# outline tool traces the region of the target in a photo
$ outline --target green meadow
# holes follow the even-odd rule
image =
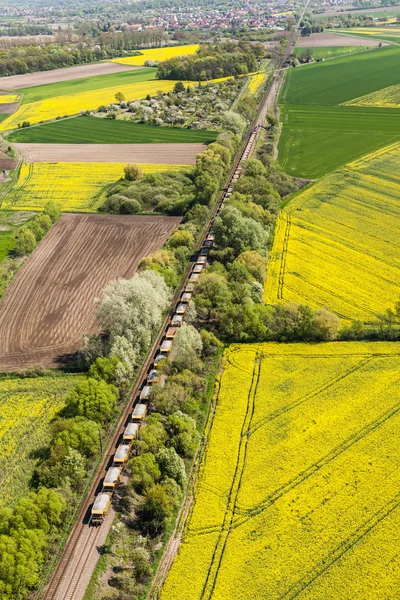
[[[18,89],[18,93],[23,93],[23,104],[55,97],[74,94],[82,92],[95,90],[103,88],[134,83],[138,83],[156,79],[157,68],[142,68],[140,69],[95,76],[54,83]]]
[[[278,147],[279,154],[278,160],[287,172],[294,176],[316,179],[349,162],[400,139],[400,122],[397,109],[362,107],[337,106],[344,102],[400,82],[399,66],[400,62],[400,48],[392,46],[346,56],[322,63],[316,63],[289,70],[280,98],[281,118],[283,125]]]
[[[209,143],[215,140],[219,134],[217,132],[161,127],[118,120],[112,120],[94,117],[82,117],[81,116],[19,130],[11,134],[7,139],[13,142],[26,143],[59,143],[70,144],[74,143],[87,144],[160,143]]]
[[[357,52],[362,52],[368,49],[368,45],[364,46],[360,46],[320,47],[311,47],[309,48],[312,52],[314,59],[319,59],[323,58],[326,59],[340,57],[340,56]],[[304,53],[304,51],[308,49],[307,47],[296,47],[294,50],[295,55],[297,57]]]

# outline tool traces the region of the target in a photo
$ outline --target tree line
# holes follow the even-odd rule
[[[256,71],[258,67],[257,59],[265,58],[265,49],[262,44],[250,44],[242,42],[236,43],[230,42],[219,44],[205,44],[201,46],[195,55],[185,56],[172,58],[159,64],[157,74],[158,79],[174,79],[181,80],[202,81],[229,76],[235,76],[245,74]]]

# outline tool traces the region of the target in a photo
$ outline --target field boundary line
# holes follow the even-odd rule
[[[252,377],[250,389],[248,394],[246,411],[241,430],[235,469],[227,500],[223,521],[220,527],[219,536],[212,555],[205,582],[201,594],[201,599],[211,599],[215,586],[219,570],[229,534],[234,517],[236,503],[244,470],[246,458],[248,437],[248,433],[254,413],[256,394],[260,376],[260,371],[261,361],[260,357],[257,353],[254,360]]]

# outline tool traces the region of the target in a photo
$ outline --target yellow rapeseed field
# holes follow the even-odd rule
[[[39,101],[23,104],[19,107],[18,111],[3,121],[0,125],[0,131],[3,131],[16,128],[18,124],[24,121],[28,121],[33,124],[54,119],[60,116],[72,115],[77,114],[82,110],[91,110],[96,109],[101,105],[107,105],[114,102],[116,93],[121,92],[125,95],[127,101],[145,98],[148,95],[156,95],[158,91],[168,92],[172,90],[176,82],[171,80],[151,80],[151,81],[128,84],[77,93],[66,96],[60,96]]]
[[[216,411],[195,491],[194,503],[184,532],[183,541],[161,593],[161,600],[189,599],[194,600],[249,600],[294,598],[314,600],[397,598],[400,592],[398,547],[400,542],[400,471],[399,466],[400,388],[398,379],[399,343],[337,342],[314,345],[300,344],[232,345],[225,353]]]
[[[0,104],[3,104],[14,103],[18,102],[20,97],[17,95],[13,95],[7,94],[5,95],[0,95]]]
[[[27,491],[29,482],[35,463],[32,453],[45,445],[49,438],[49,423],[63,406],[65,396],[73,387],[82,381],[81,376],[67,376],[14,379],[0,379],[0,507],[11,504]]]
[[[390,108],[400,108],[400,84],[387,87],[366,95],[350,100],[342,105],[349,106],[381,107]]]
[[[266,74],[261,73],[256,75],[252,77],[248,88],[251,94],[256,95],[261,86],[263,85],[267,78]]]
[[[88,212],[95,211],[101,203],[106,186],[114,183],[125,174],[123,170],[126,164],[114,163],[88,163],[80,162],[62,163],[42,163],[24,163],[21,168],[20,176],[14,188],[7,195],[3,203],[3,208],[22,210],[42,210],[44,206],[49,200],[53,200],[60,204],[63,211],[79,211]],[[141,164],[144,173],[160,172],[170,170],[180,170],[184,168],[191,168],[184,165]]]
[[[194,54],[198,49],[200,45],[194,45],[172,46],[145,50],[141,50],[142,55],[114,59],[111,61],[121,64],[136,66],[143,66],[147,60],[156,61],[165,61],[171,58]]]
[[[325,307],[346,320],[358,319],[364,322],[375,320],[378,314],[393,306],[400,296],[400,251],[398,223],[400,216],[400,144],[395,144],[354,162],[324,178],[292,199],[283,210],[278,219],[273,247],[269,262],[265,291],[266,303],[287,302],[306,303],[315,307]]]

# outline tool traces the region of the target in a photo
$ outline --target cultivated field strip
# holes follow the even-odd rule
[[[374,321],[378,314],[393,306],[400,296],[400,247],[398,243],[398,222],[400,214],[400,143],[353,163],[325,178],[299,194],[288,203],[278,220],[267,276],[265,291],[266,301],[273,303],[277,301],[307,303],[315,307],[325,307],[346,320],[357,319],[364,321]]]
[[[105,62],[96,64],[78,66],[66,68],[54,69],[50,71],[43,71],[3,77],[0,77],[0,89],[5,90],[16,90],[29,87],[67,81],[76,79],[127,71],[133,68],[128,65],[123,65],[112,62]]]
[[[63,211],[86,212],[95,212],[105,198],[105,190],[123,176],[125,163],[97,163],[71,162],[67,163],[59,162],[49,162],[47,163],[23,163],[20,172],[17,182],[7,195],[2,204],[3,208],[19,210],[43,210],[47,202],[52,200],[58,203]],[[171,170],[182,170],[186,165],[167,165],[139,164],[145,174]]]
[[[200,143],[155,144],[72,144],[26,143],[16,143],[16,147],[23,156],[25,161],[29,163],[46,162],[77,163],[140,163],[160,165],[195,165],[197,155],[205,150],[206,146]],[[102,169],[107,170],[106,164]]]
[[[45,446],[49,437],[49,423],[63,406],[63,400],[71,389],[82,381],[80,376],[65,375],[57,377],[12,379],[0,379],[0,506],[11,506],[24,494],[28,491],[31,474],[36,462],[35,452]]]
[[[384,544],[386,555],[377,558],[381,566],[392,560],[394,565],[374,573],[374,580],[365,572],[369,587],[364,587],[364,558],[375,545],[375,535],[382,539],[382,527],[387,531],[387,520],[398,520],[400,470],[398,429],[400,425],[400,377],[398,373],[399,345],[383,343],[334,343],[313,347],[301,344],[284,345],[268,344],[234,346],[226,352],[217,408],[195,495],[195,500],[180,549],[161,594],[162,600],[177,598],[224,600],[228,598],[281,600],[295,598],[318,600],[337,600],[329,583],[330,571],[346,592],[339,597],[377,599],[377,589],[392,598],[398,582],[394,575],[399,564],[398,549],[400,534],[392,531]],[[341,565],[339,575],[335,573],[337,563]],[[305,402],[296,404],[296,395]],[[257,373],[257,387],[254,382],[255,369]],[[277,416],[269,421],[268,414]]]
[[[162,246],[179,223],[181,218],[149,216],[82,215],[64,214],[53,227],[19,272],[9,287],[0,305],[0,370],[6,371],[22,369],[34,364],[54,366],[63,362],[79,345],[82,335],[97,331],[95,299],[100,296],[103,289],[110,280],[130,277],[134,274],[141,259]]]

